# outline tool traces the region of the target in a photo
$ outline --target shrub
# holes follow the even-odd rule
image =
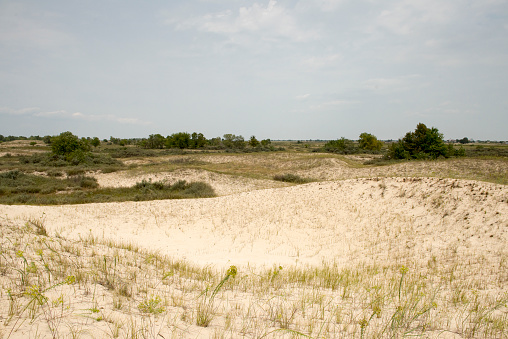
[[[252,147],[256,147],[260,145],[260,143],[256,138],[254,135],[250,137],[249,144]]]
[[[353,141],[350,140],[343,137],[341,138],[336,140],[332,140],[327,142],[324,147],[326,151],[331,152],[337,153],[348,154],[357,153],[358,149],[356,148],[355,147]]]
[[[86,140],[80,139],[76,136],[71,133],[72,132],[67,131],[62,133],[58,136],[51,138],[51,146],[52,152],[56,155],[68,156],[78,151],[85,152],[89,151],[89,146]]]
[[[361,133],[359,137],[359,148],[366,150],[374,151],[378,151],[382,148],[383,143],[377,139],[378,138],[373,135],[368,133]]]
[[[96,188],[99,186],[96,178],[87,176],[79,175],[76,176],[68,177],[68,181],[74,184],[76,187],[87,188],[91,189],[92,188]]]
[[[283,174],[275,175],[273,178],[274,180],[279,181],[292,183],[296,183],[300,184],[309,182],[312,180],[308,179],[302,178],[300,176],[292,174],[286,173],[288,174]]]
[[[36,153],[28,157],[20,157],[19,161],[23,164],[37,164],[42,166],[55,167],[60,167],[82,165],[91,167],[95,167],[101,165],[112,165],[118,167],[123,165],[121,162],[112,158],[108,155],[98,154],[94,154],[90,152],[84,152],[79,150],[64,156],[55,154],[50,152],[44,153]]]
[[[175,133],[167,137],[166,142],[166,147],[169,148],[181,148],[179,149],[189,148],[191,140],[191,136],[189,133],[183,132],[178,132],[180,133]]]
[[[437,128],[433,127],[429,129],[423,123],[419,123],[414,132],[409,132],[401,139],[390,146],[387,156],[388,158],[399,159],[436,159],[440,156],[447,157],[449,156],[448,150],[443,140],[443,135],[439,132]]]
[[[98,137],[94,137],[91,142],[92,146],[96,147],[95,148],[99,146],[100,144],[100,139]]]
[[[245,144],[246,144],[244,139],[243,136],[239,135],[239,136],[232,134],[224,134],[222,142],[226,148],[233,149],[241,149],[245,148]]]

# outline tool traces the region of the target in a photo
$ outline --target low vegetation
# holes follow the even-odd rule
[[[273,177],[274,180],[279,181],[291,183],[301,184],[310,182],[313,180],[311,179],[303,178],[299,176],[294,174],[287,173],[285,174],[278,174]]]
[[[236,269],[234,257],[228,270],[202,266],[125,243],[82,233],[79,239],[66,238],[47,224],[44,214],[24,220],[0,216],[0,339],[24,336],[63,338],[95,337],[113,338],[232,337],[275,338],[393,338],[412,337],[439,338],[450,336],[469,338],[508,338],[507,251],[492,252],[490,257],[468,253],[462,238],[446,248],[434,248],[432,253],[418,252],[412,248],[421,244],[407,242],[385,260],[340,262],[329,261],[316,266],[273,266],[254,271],[244,267]],[[141,180],[130,187],[99,187],[95,174],[123,170],[150,174],[180,169],[205,171],[215,174],[300,184],[315,180],[337,180],[366,176],[430,176],[463,178],[508,184],[507,147],[464,144],[462,149],[446,145],[437,129],[420,126],[392,145],[382,143],[369,133],[363,133],[357,142],[343,138],[333,141],[296,143],[249,139],[231,134],[209,140],[199,133],[177,133],[166,137],[155,135],[139,140],[116,139],[105,140],[78,138],[67,132],[55,137],[41,137],[47,145],[27,143],[23,155],[7,153],[0,158],[0,204],[28,204],[51,205],[213,197],[216,193],[210,184],[203,182]],[[378,234],[393,232],[394,249],[401,233],[412,234],[409,226],[402,231],[385,228],[381,224],[360,226],[377,229]],[[438,207],[445,198],[460,199],[444,193],[431,203]],[[278,150],[283,148],[288,152],[243,154],[249,152]],[[359,153],[369,155],[369,161],[355,158]],[[376,182],[383,195],[387,185]],[[444,159],[465,154],[466,158]],[[140,161],[125,166],[126,161]]]
[[[0,238],[2,253],[0,264],[1,301],[6,307],[2,308],[0,330],[3,338],[19,337],[19,328],[41,337],[163,338],[174,337],[232,337],[239,336],[261,338],[393,338],[412,337],[439,338],[451,335],[467,338],[506,338],[508,334],[508,319],[507,314],[508,292],[493,295],[488,293],[483,275],[471,274],[471,266],[480,267],[486,262],[481,258],[471,257],[466,264],[454,252],[445,252],[439,257],[433,256],[424,268],[408,260],[372,264],[360,263],[343,266],[327,262],[319,267],[287,267],[277,266],[255,273],[239,270],[233,265],[227,271],[195,266],[183,260],[177,260],[127,244],[84,235],[79,241],[72,241],[40,231],[45,225],[43,216],[38,220],[30,220],[22,228],[5,219],[1,221]],[[506,288],[505,263],[501,262],[499,268],[493,271],[489,268],[489,288]]]
[[[77,204],[97,202],[143,201],[147,200],[170,199],[203,198],[215,196],[215,192],[209,184],[201,182],[188,183],[182,179],[173,184],[162,182],[154,182],[143,180],[132,187],[112,188],[99,188],[96,178],[84,175],[70,176],[62,179],[46,176],[26,174],[16,170],[0,173],[0,204],[31,204],[44,205]]]
[[[406,133],[405,137],[396,142],[391,144],[387,154],[387,158],[398,159],[436,159],[440,157],[447,158],[451,156],[464,156],[465,154],[464,150],[462,147],[456,150],[453,146],[449,147],[446,146],[443,139],[443,134],[439,133],[438,129],[434,127],[428,128],[424,123],[419,123],[414,132],[410,132]]]

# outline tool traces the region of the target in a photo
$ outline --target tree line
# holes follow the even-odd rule
[[[437,128],[433,127],[429,128],[423,123],[419,123],[414,132],[407,132],[405,136],[397,141],[390,143],[385,154],[385,159],[436,159],[440,157],[447,158],[453,156],[465,156],[465,151],[463,147],[455,149],[452,144],[445,144],[444,138]],[[369,133],[361,133],[357,143],[343,137],[336,140],[328,141],[324,147],[325,151],[344,154],[351,154],[363,152],[380,153],[383,143],[377,139],[377,137]],[[468,138],[464,138],[457,141],[462,144],[469,142]]]
[[[201,133],[196,133],[178,132],[165,137],[160,134],[151,134],[148,138],[144,138],[138,141],[137,145],[143,148],[152,149],[172,148],[187,149],[211,148],[220,149],[243,149],[247,147],[258,148],[271,148],[271,140],[269,139],[258,141],[255,136],[251,136],[249,140],[246,141],[243,136],[232,134],[224,134],[222,138],[219,137],[208,139]]]
[[[123,139],[111,137],[102,141],[103,142],[125,146],[133,144],[146,149],[204,149],[236,149],[241,150],[247,148],[262,150],[274,150],[270,139],[258,140],[255,136],[251,136],[249,140],[245,140],[243,136],[232,134],[225,134],[221,137],[208,139],[201,133],[178,132],[165,137],[160,134],[150,134],[148,138],[134,139]],[[397,141],[390,143],[385,153],[385,159],[436,159],[440,157],[461,156],[465,155],[464,148],[455,149],[452,144],[446,145],[442,135],[436,127],[428,128],[424,123],[419,123],[414,131],[407,132],[405,136]],[[61,155],[66,155],[91,151],[91,147],[97,147],[102,143],[98,137],[79,138],[70,132],[64,132],[57,136],[33,136],[29,138],[12,136],[6,137],[0,135],[0,141],[23,140],[42,140],[51,147],[54,154]],[[345,154],[350,154],[363,152],[380,153],[385,144],[372,134],[364,132],[360,134],[357,142],[344,138],[328,141],[321,149],[314,150]],[[459,143],[463,144],[469,142],[468,138],[459,139]]]

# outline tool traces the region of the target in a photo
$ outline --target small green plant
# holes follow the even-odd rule
[[[46,229],[44,221],[45,221],[45,215],[44,212],[40,219],[32,218],[30,218],[27,223],[35,227],[36,229],[36,233],[37,235],[48,236],[47,229]]]
[[[213,319],[215,311],[213,303],[215,297],[222,287],[231,277],[234,278],[237,274],[237,270],[236,266],[230,266],[226,273],[224,277],[218,284],[212,292],[210,296],[207,299],[208,292],[208,288],[199,296],[204,298],[199,302],[196,312],[196,325],[203,327],[207,327]]]
[[[153,297],[147,298],[145,300],[138,304],[138,308],[142,313],[155,314],[159,314],[164,312],[166,308],[162,305],[162,300],[160,296],[154,296],[156,297],[151,296]]]
[[[304,178],[294,174],[287,173],[285,174],[280,174],[274,175],[273,179],[277,181],[278,181],[301,184],[310,182],[312,180]]]

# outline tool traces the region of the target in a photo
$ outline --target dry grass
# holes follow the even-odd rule
[[[417,335],[434,338],[460,337],[469,338],[502,338],[508,335],[507,251],[494,258],[479,257],[472,253],[452,247],[434,251],[425,265],[421,265],[410,249],[396,254],[393,259],[370,263],[359,260],[350,264],[324,263],[317,267],[275,267],[254,272],[245,270],[225,281],[225,272],[197,266],[138,248],[134,245],[118,243],[88,236],[76,241],[38,234],[38,228],[31,223],[22,226],[9,220],[2,220],[2,254],[0,263],[2,291],[2,321],[1,332],[5,338],[36,337],[135,337],[139,338],[174,337],[293,337],[302,335],[318,338],[378,338]]]
[[[99,204],[61,207],[0,206],[0,338],[280,338],[398,338],[416,336],[427,338],[508,338],[508,188],[502,185],[455,179],[438,179],[447,176],[506,183],[506,160],[456,160],[403,163],[379,167],[361,165],[362,159],[320,154],[274,153],[241,155],[203,154],[170,157],[120,173],[98,175],[98,181],[183,179],[192,181],[196,175],[205,177],[222,197],[202,200]],[[324,180],[351,179],[292,186],[271,179],[277,173],[287,173]],[[232,264],[239,268],[236,276],[226,271]],[[384,178],[395,174],[400,178]],[[374,176],[370,179],[350,178]]]
[[[372,155],[343,156],[339,155],[319,153],[300,153],[279,152],[273,153],[238,154],[191,154],[187,155],[150,158],[151,164],[140,165],[127,171],[100,176],[105,185],[113,185],[117,176],[124,177],[154,179],[162,177],[168,178],[185,176],[187,172],[191,176],[198,172],[201,177],[211,177],[215,180],[220,177],[228,178],[240,182],[240,186],[257,181],[260,188],[267,188],[266,180],[271,180],[274,176],[286,173],[316,180],[342,180],[355,178],[378,177],[425,177],[452,178],[483,181],[506,185],[508,181],[508,159],[504,158],[490,159],[474,159],[464,158],[428,161],[394,162],[388,165],[380,166],[364,164],[368,159],[372,159]],[[281,187],[273,183],[270,187]],[[236,189],[232,192],[244,191]],[[249,187],[249,191],[256,187]]]

